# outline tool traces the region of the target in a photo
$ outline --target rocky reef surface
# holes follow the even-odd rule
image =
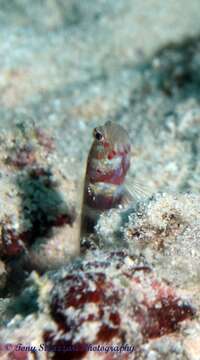
[[[198,162],[200,151],[200,74],[200,33],[199,0],[179,1],[100,0],[38,1],[30,2],[14,0],[2,4],[0,11],[0,125],[0,358],[6,359],[88,359],[195,360],[200,360],[200,269],[200,166]],[[132,144],[131,167],[127,179],[135,198],[126,208],[113,209],[101,216],[96,227],[97,248],[79,256],[79,221],[82,186],[87,155],[92,139],[92,128],[108,120],[116,121],[128,130]],[[112,346],[125,347],[119,352],[112,350]],[[104,350],[99,350],[94,346],[104,346]],[[68,346],[74,348],[66,352]]]

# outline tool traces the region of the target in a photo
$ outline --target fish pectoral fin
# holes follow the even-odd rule
[[[120,204],[123,206],[127,206],[129,205],[135,200],[133,196],[129,190],[128,188],[125,188],[123,196]]]
[[[133,179],[132,181],[128,180],[130,181],[126,182],[126,188],[127,190],[130,194],[134,200],[141,200],[147,198],[148,198],[153,195],[153,190],[148,186],[141,185],[141,184]]]

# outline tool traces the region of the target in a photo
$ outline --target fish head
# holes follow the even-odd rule
[[[130,165],[130,156],[131,146],[128,134],[126,130],[121,126],[115,122],[109,121],[102,126],[96,127],[93,132],[93,143],[88,157],[87,174],[92,182],[97,182],[101,181],[110,182],[122,182]]]
[[[106,157],[112,157],[111,151],[112,153],[113,151],[113,157],[130,153],[130,147],[131,149],[130,143],[129,136],[126,130],[120,125],[114,122],[110,121],[108,121],[102,126],[96,127],[93,131],[93,136],[94,140],[92,148],[93,152],[97,155],[98,155],[98,151],[101,158],[102,156]]]

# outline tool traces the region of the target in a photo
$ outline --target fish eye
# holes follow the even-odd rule
[[[98,141],[102,140],[103,136],[104,135],[100,132],[102,131],[99,131],[96,127],[94,130],[93,136],[94,134],[95,139],[99,140]]]

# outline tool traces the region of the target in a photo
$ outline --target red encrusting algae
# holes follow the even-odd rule
[[[78,346],[84,350],[77,352],[68,352],[67,359],[87,359],[87,353],[84,347],[88,344],[105,345],[131,343],[136,349],[135,355],[131,354],[131,359],[135,359],[136,354],[140,351],[141,345],[150,339],[170,333],[177,330],[181,321],[192,318],[195,313],[193,306],[186,300],[177,295],[175,290],[163,281],[157,280],[155,273],[150,269],[143,259],[128,255],[125,251],[117,252],[112,252],[112,263],[109,255],[99,251],[92,255],[99,258],[94,261],[83,260],[77,264],[71,266],[68,273],[59,280],[53,290],[51,304],[51,314],[58,327],[59,331],[48,331],[44,333],[44,338],[48,346],[61,344],[65,346]],[[52,359],[64,359],[64,354],[55,352]],[[101,355],[103,359],[108,359],[107,354]],[[125,352],[123,359],[129,358]],[[96,358],[99,355],[95,353]]]

